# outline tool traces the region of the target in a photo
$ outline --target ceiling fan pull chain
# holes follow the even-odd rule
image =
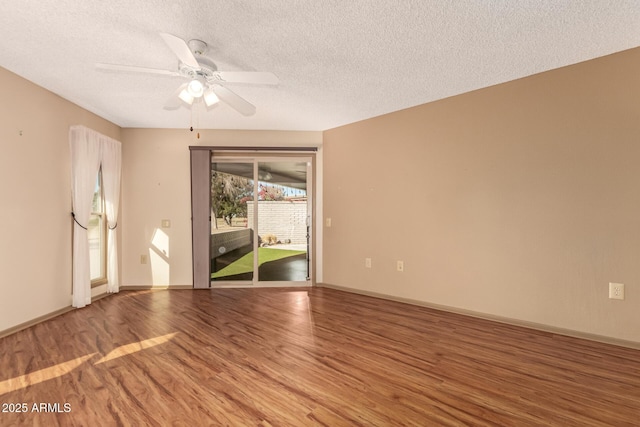
[[[199,127],[199,112],[201,103],[199,100],[193,104],[191,110],[193,118],[193,122],[197,130]]]
[[[200,112],[201,108],[204,109],[204,105],[202,101],[193,104],[192,113],[193,115],[195,109],[195,124],[197,129],[201,128],[200,127],[199,120],[200,122]],[[200,139],[200,134],[198,130],[197,135],[197,139]]]

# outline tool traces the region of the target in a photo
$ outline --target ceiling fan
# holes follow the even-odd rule
[[[280,81],[273,73],[267,72],[237,71],[218,71],[216,64],[203,54],[207,51],[207,44],[200,40],[194,39],[187,42],[176,36],[166,33],[160,33],[161,37],[178,58],[179,62],[177,71],[132,66],[101,63],[97,63],[96,67],[101,69],[184,77],[189,81],[179,86],[175,93],[166,104],[164,108],[170,110],[179,108],[184,103],[188,105],[202,101],[208,107],[215,105],[221,100],[245,116],[252,116],[256,110],[255,106],[226,87],[226,84],[237,83],[263,85],[277,85]]]

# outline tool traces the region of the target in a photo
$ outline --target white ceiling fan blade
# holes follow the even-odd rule
[[[179,96],[182,91],[187,87],[188,83],[183,83],[185,84],[180,85],[173,95],[168,99],[163,108],[166,110],[175,110],[183,106],[183,101]]]
[[[264,84],[265,85],[278,85],[279,81],[278,77],[272,73],[268,72],[257,72],[235,71],[229,71],[225,72],[217,72],[223,82],[232,83]]]
[[[167,70],[142,67],[134,66],[111,64],[103,63],[96,63],[96,68],[100,69],[118,71],[132,72],[147,73],[164,75],[173,76],[181,76],[178,72]]]
[[[171,50],[174,52],[181,62],[192,67],[196,68],[200,68],[199,64],[185,41],[173,35],[166,33],[160,33],[160,35]]]
[[[250,116],[256,113],[256,107],[244,99],[227,88],[219,85],[215,85],[213,89],[215,93],[220,99],[245,116]]]

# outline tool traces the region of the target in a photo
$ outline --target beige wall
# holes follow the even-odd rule
[[[120,128],[4,69],[0,67],[0,140],[2,144],[0,159],[0,240],[0,332],[20,324],[69,306],[71,302],[71,173],[68,132],[71,125],[81,124],[116,139],[120,139]]]
[[[640,132],[640,49],[636,49],[330,130],[324,133],[324,216],[332,218],[332,227],[324,229],[324,283],[414,300],[617,339],[640,342]],[[608,282],[620,282],[626,284],[626,301],[608,300]],[[397,259],[405,262],[405,273],[395,272]],[[373,269],[365,269],[365,257],[371,257]]]
[[[189,146],[322,146],[322,132],[308,132],[209,130],[200,131],[200,139],[196,139],[196,132],[179,129],[122,129],[123,148],[122,241],[122,284],[128,286],[169,285],[192,285],[192,273]],[[163,219],[171,220],[171,228],[161,228]],[[149,262],[141,265],[140,255],[147,255]]]

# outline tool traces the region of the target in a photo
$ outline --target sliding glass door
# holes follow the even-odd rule
[[[259,178],[257,199],[258,215],[257,227],[259,239],[258,260],[259,266],[258,273],[259,281],[264,282],[293,281],[303,282],[309,279],[310,211],[309,207],[310,199],[307,193],[307,176],[308,162],[301,160],[258,161]]]
[[[248,204],[254,200],[254,162],[212,162],[211,169],[211,239],[210,243],[211,271],[211,281],[253,281],[254,264],[253,259],[255,234],[253,225],[248,222]]]
[[[238,158],[228,157],[213,157],[211,165],[211,237],[210,242],[211,286],[284,286],[307,285],[310,278],[311,218],[311,158],[271,157],[255,157]]]

